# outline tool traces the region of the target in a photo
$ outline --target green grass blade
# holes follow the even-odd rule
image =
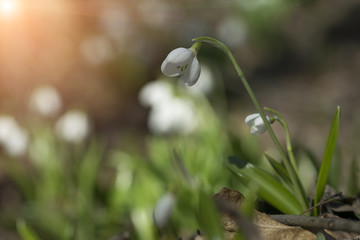
[[[330,166],[337,140],[338,133],[339,129],[340,119],[340,108],[338,105],[335,115],[334,115],[330,129],[328,138],[322,162],[318,176],[318,178],[317,182],[314,203],[314,205],[318,203],[321,199],[323,195],[327,181]],[[316,208],[314,213],[316,217],[318,214],[318,208]]]
[[[298,214],[304,211],[299,202],[290,191],[289,191],[278,182],[275,178],[265,171],[261,169],[257,168],[250,164],[242,169],[237,168],[235,165],[229,165],[228,166],[231,171],[239,178],[239,180],[245,184],[249,184],[250,183],[256,185],[257,189],[257,193],[259,197],[260,197],[275,207],[279,210],[287,214]]]
[[[20,235],[22,240],[40,240],[40,239],[32,228],[29,227],[24,220],[20,219],[19,221],[18,219],[16,226],[17,226],[17,230],[19,234]]]

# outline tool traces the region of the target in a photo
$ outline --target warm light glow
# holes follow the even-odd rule
[[[14,15],[17,11],[19,7],[19,3],[18,0],[0,0],[0,15],[3,16],[7,16]]]

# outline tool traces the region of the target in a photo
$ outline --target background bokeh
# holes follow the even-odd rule
[[[359,1],[335,1],[330,5],[325,1],[283,1],[279,0],[267,1],[258,0],[224,1],[69,1],[61,0],[49,2],[38,1],[2,0],[1,25],[1,72],[0,104],[2,112],[14,113],[20,117],[26,112],[29,95],[39,85],[47,84],[56,87],[60,92],[66,107],[84,107],[95,121],[96,129],[109,134],[131,128],[142,129],[147,115],[137,102],[137,93],[144,84],[160,76],[159,66],[168,52],[179,46],[191,46],[191,39],[198,36],[212,36],[227,44],[234,53],[247,77],[255,89],[263,105],[272,106],[288,116],[296,136],[305,132],[305,126],[296,131],[297,125],[308,125],[312,136],[319,130],[306,120],[310,115],[331,115],[337,105],[342,105],[345,122],[356,125],[357,113],[353,109],[359,101],[357,84],[359,67],[359,35],[357,28],[359,21]],[[206,59],[220,75],[216,81],[223,81],[232,107],[238,110],[248,105],[248,99],[228,61],[217,50],[209,49],[200,53],[200,58]],[[5,7],[14,2],[13,7]],[[241,99],[240,105],[235,101]]]
[[[262,105],[276,109],[284,115],[288,121],[293,140],[300,146],[308,147],[321,160],[331,119],[338,105],[342,108],[341,126],[339,140],[340,150],[345,164],[341,171],[346,172],[352,159],[357,155],[360,142],[360,83],[360,2],[356,0],[296,0],[210,0],[206,1],[198,0],[138,0],[134,1],[118,0],[52,0],[0,0],[0,114],[14,117],[23,127],[38,117],[31,108],[31,96],[38,87],[50,86],[58,92],[61,103],[58,111],[50,114],[47,121],[54,123],[69,110],[78,111],[71,115],[77,122],[90,124],[78,134],[87,131],[105,141],[110,146],[116,146],[128,150],[144,151],[145,137],[152,134],[147,123],[150,109],[140,103],[138,95],[141,88],[148,82],[164,77],[160,71],[161,63],[171,50],[178,47],[190,47],[192,38],[203,36],[213,37],[225,43],[234,54]],[[202,80],[213,79],[213,88],[208,96],[216,111],[235,135],[243,135],[245,116],[255,111],[229,60],[217,49],[204,45],[198,56],[201,64],[207,65],[209,75]],[[0,170],[0,185],[8,190],[8,177]],[[13,198],[10,190],[3,193],[0,187],[0,194],[5,202]],[[263,137],[263,148],[270,146],[267,137]],[[11,119],[4,122],[13,124]],[[84,120],[83,112],[89,120]]]

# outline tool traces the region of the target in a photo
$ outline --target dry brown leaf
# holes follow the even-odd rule
[[[259,230],[263,240],[304,240],[316,240],[316,235],[310,232],[299,227],[294,227],[285,225],[278,222],[272,219],[265,214],[257,211],[255,211],[255,225]],[[229,205],[236,211],[244,200],[244,196],[238,191],[226,188],[222,188],[220,192],[214,195],[214,200],[220,200]],[[234,239],[237,231],[239,230],[239,226],[236,222],[231,216],[227,214],[222,214],[222,221],[224,225],[224,229],[226,230],[226,239]],[[247,223],[243,221],[241,225]],[[249,224],[247,228],[252,227]],[[252,231],[253,235],[256,231]],[[258,239],[261,237],[258,234]],[[243,227],[242,225],[242,230],[244,230]]]
[[[255,215],[255,223],[258,227],[264,240],[280,240],[278,239],[285,240],[316,240],[316,235],[306,230],[299,227],[288,226],[280,223],[272,219],[264,213],[258,212]]]
[[[224,187],[220,190],[221,191],[212,197],[216,200],[222,200],[222,201],[235,209],[238,209],[241,204],[244,200],[244,197],[240,192]],[[221,219],[222,222],[226,231],[237,231],[238,227],[235,222],[230,216],[226,214],[222,214]]]
[[[230,240],[237,239],[237,232],[240,231],[242,232],[247,240],[261,240],[260,234],[257,228],[253,222],[249,219],[243,216],[238,210],[239,207],[244,199],[244,196],[240,192],[226,188],[222,188],[219,193],[215,194],[213,197],[216,203],[218,208],[222,213],[221,220],[224,226],[225,234],[226,239]]]

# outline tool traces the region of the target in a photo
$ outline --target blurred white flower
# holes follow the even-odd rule
[[[187,134],[193,131],[197,127],[198,122],[193,105],[188,101],[184,99],[178,98],[173,98],[153,106],[149,116],[148,123],[149,128],[153,133],[157,134],[176,133]]]
[[[217,27],[217,34],[219,39],[223,39],[223,41],[227,46],[231,47],[235,47],[240,45],[244,43],[247,37],[247,28],[242,20],[237,17],[228,17],[219,22],[219,23]]]
[[[54,87],[50,86],[42,86],[35,89],[35,90],[30,97],[30,109],[35,112],[40,114],[40,115],[49,117],[52,116],[56,115],[61,110],[62,104],[60,96],[58,92]]]
[[[29,138],[28,134],[26,130],[19,126],[15,119],[11,116],[6,115],[2,115],[1,117],[0,115],[0,144],[8,154],[14,157],[22,155],[26,152],[28,146]]]
[[[85,140],[85,139],[88,135],[90,131],[90,125],[89,120],[87,115],[84,111],[78,110],[69,110],[69,111],[59,118],[55,126],[55,130],[58,136],[66,141],[73,143],[80,143]]]
[[[167,100],[172,98],[173,93],[172,92],[171,85],[168,83],[164,81],[154,81],[149,83],[148,83],[140,90],[139,95],[139,99],[140,103],[144,106],[153,106]]]
[[[259,113],[249,114],[245,119],[245,123],[250,127],[251,133],[253,135],[259,135],[263,133],[267,130],[264,122],[261,117]],[[269,117],[267,115],[266,117],[270,124],[271,122],[271,121]]]
[[[196,57],[197,51],[192,47],[187,49],[185,48],[178,48],[170,52],[166,58],[163,62],[161,66],[161,70],[166,76],[173,77],[179,76],[179,79],[189,86],[194,85],[197,81],[200,75],[201,70],[200,65]]]
[[[99,9],[99,23],[100,27],[104,32],[107,35],[116,41],[118,47],[122,48],[128,46],[128,44],[126,44],[133,33],[136,26],[133,24],[131,24],[131,17],[129,12],[126,7],[122,1],[112,1],[114,2],[109,2],[102,7],[102,9]]]
[[[113,52],[114,52],[111,45],[109,41],[105,36],[101,35],[97,36],[95,36],[89,37],[82,41],[80,48],[81,53],[83,54],[86,60],[90,63],[94,65],[96,65],[100,64],[109,60],[113,57]]]
[[[139,101],[143,106],[151,108],[148,119],[148,126],[151,132],[155,134],[160,134],[175,133],[186,134],[191,132],[198,126],[198,121],[193,104],[187,100],[173,95],[172,87],[169,83],[159,80],[147,84],[139,91]]]
[[[161,197],[157,203],[154,209],[153,216],[155,225],[159,228],[163,227],[168,221],[170,217],[176,201],[176,199],[174,195],[170,193],[167,193]]]

